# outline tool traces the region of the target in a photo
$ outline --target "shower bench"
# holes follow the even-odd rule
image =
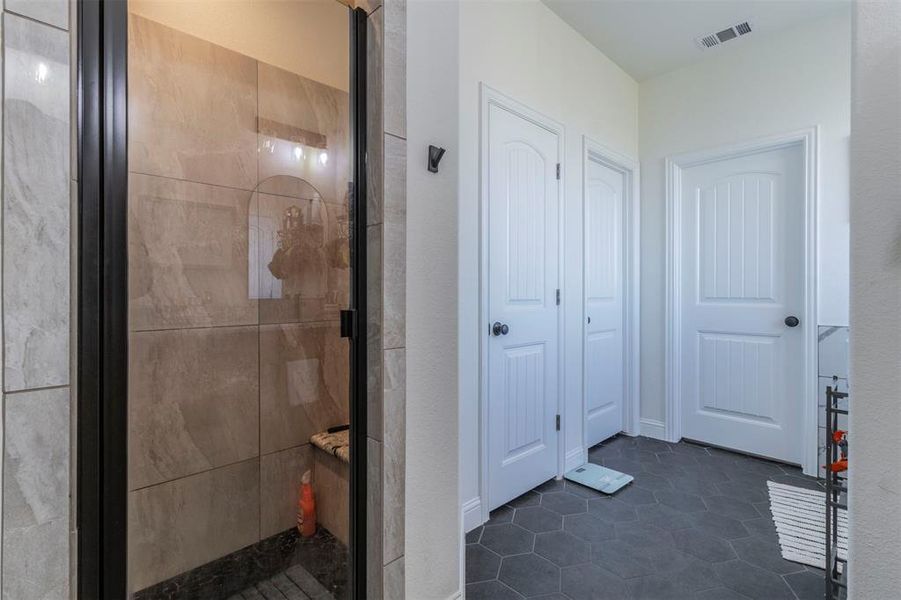
[[[349,513],[349,431],[345,430],[332,433],[326,431],[314,434],[309,440],[314,448],[313,473],[313,484],[316,496],[317,517],[318,523],[344,544],[348,545]]]

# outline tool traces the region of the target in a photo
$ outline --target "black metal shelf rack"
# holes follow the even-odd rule
[[[840,511],[847,514],[848,470],[834,472],[830,466],[841,458],[839,445],[834,440],[834,432],[839,430],[839,417],[849,415],[849,393],[839,391],[830,386],[826,391],[826,501],[826,575],[825,580],[827,600],[844,600],[847,595],[847,552],[843,547],[840,554],[839,543],[839,535]]]

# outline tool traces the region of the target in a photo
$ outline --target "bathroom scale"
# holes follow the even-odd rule
[[[633,476],[622,473],[591,463],[586,463],[564,474],[565,479],[575,482],[584,486],[592,488],[607,494],[612,494],[633,481]]]

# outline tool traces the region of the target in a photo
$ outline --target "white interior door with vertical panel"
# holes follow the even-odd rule
[[[489,335],[487,380],[488,505],[491,510],[557,475],[558,449],[556,419],[558,404],[558,357],[559,335],[557,294],[559,270],[558,195],[557,171],[559,144],[558,135],[536,123],[494,104],[488,105],[487,191],[488,212],[487,313],[490,322],[485,324],[485,334]]]
[[[808,321],[805,311],[805,164],[801,146],[795,145],[698,165],[682,170],[682,411],[682,434],[687,438],[793,463],[803,462],[803,421],[805,347],[803,331],[816,325]]]
[[[627,182],[625,173],[589,156],[586,166],[585,197],[585,313],[585,446],[592,446],[622,431],[625,382],[623,337],[624,333],[624,271],[623,267],[624,197]]]

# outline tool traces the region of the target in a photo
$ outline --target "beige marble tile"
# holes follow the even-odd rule
[[[404,600],[405,596],[405,561],[403,555],[385,566],[384,571],[384,598],[392,600]]]
[[[384,367],[384,428],[383,455],[383,496],[384,516],[383,561],[387,563],[395,560],[404,554],[405,516],[405,408],[406,357],[404,349],[385,350]]]
[[[308,443],[311,435],[332,426],[349,423],[349,352],[347,340],[340,338],[338,323],[305,324],[263,325],[260,330],[260,408],[261,450],[264,454]]]
[[[349,465],[338,459],[334,456],[317,449],[314,452],[314,485],[316,496],[317,517],[319,524],[330,532],[343,543],[348,545],[349,539]]]
[[[383,309],[383,343],[385,348],[405,347],[406,294],[406,140],[385,134],[385,162],[386,170],[384,208],[383,273],[384,304]]]
[[[251,249],[250,278],[258,290],[261,323],[281,323],[327,321],[338,321],[340,311],[348,306],[351,274],[350,265],[350,226],[346,204],[325,203],[318,198],[301,198],[268,194],[256,194],[254,198],[254,219],[251,225],[250,244]],[[290,228],[294,233],[288,236],[282,235],[286,230],[286,215],[291,215],[291,221],[299,224]]]
[[[382,233],[383,225],[367,226],[367,377],[368,402],[367,409],[368,427],[367,431],[369,436],[380,441],[384,438],[382,425],[383,413],[382,407],[383,403],[382,366],[383,362],[382,325]]]
[[[379,599],[383,597],[383,524],[382,447],[381,443],[371,438],[367,438],[367,574],[367,599]]]
[[[130,327],[135,330],[251,324],[258,323],[258,304],[248,271],[249,244],[248,237],[252,219],[251,192],[166,178],[132,174],[129,178],[129,287]]]
[[[308,470],[313,470],[313,449],[308,443],[298,447],[262,456],[260,460],[260,537],[264,539],[296,526],[299,492],[303,473]],[[318,509],[320,492],[316,481],[314,481]]]
[[[258,333],[256,327],[224,327],[131,333],[129,347],[129,445],[130,451],[129,486],[132,490],[258,456],[259,438],[259,408]]]
[[[253,59],[135,15],[129,15],[129,170],[136,172],[253,190],[258,182],[257,156],[257,63]]]
[[[384,0],[384,112],[384,131],[405,139],[406,135],[406,0]]]
[[[264,183],[272,177],[289,175],[308,182],[318,190],[325,202],[346,204],[352,162],[349,153],[349,101],[347,93],[301,76],[263,63],[259,63],[259,116],[262,124],[259,145],[260,182]],[[325,148],[322,142],[317,140],[325,139]]]
[[[384,11],[380,10],[372,14],[367,21],[367,79],[366,83],[367,121],[367,225],[382,223],[382,205],[384,169],[383,112],[383,23]]]
[[[242,462],[129,493],[129,528],[128,537],[129,559],[129,580],[132,590],[136,591],[259,541],[260,478],[259,458]]]
[[[64,385],[69,383],[70,229],[69,172],[69,92],[70,88],[69,37],[66,32],[6,12],[3,16],[3,205],[2,218],[3,272],[4,388],[8,391]]]

